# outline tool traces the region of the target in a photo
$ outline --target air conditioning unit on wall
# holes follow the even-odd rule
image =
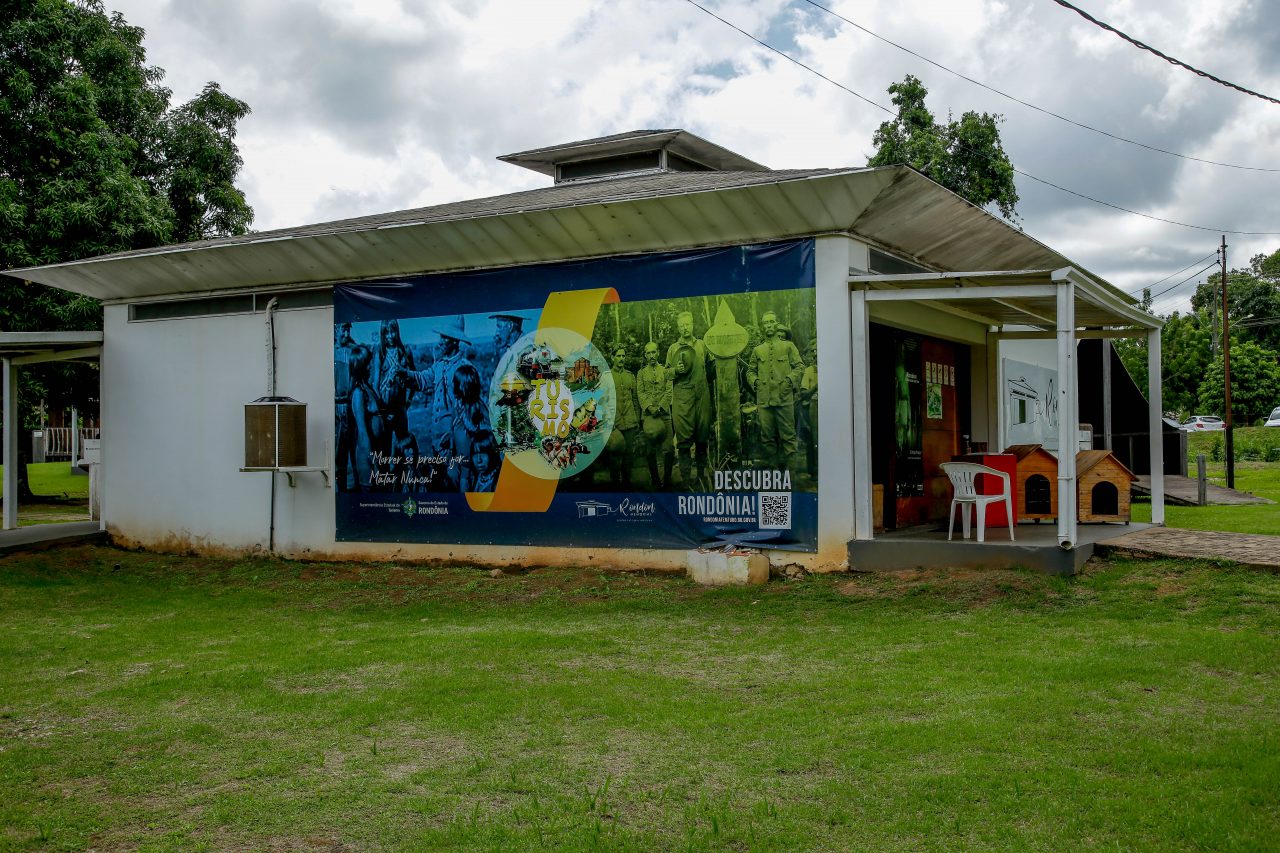
[[[260,398],[245,405],[244,432],[245,459],[244,468],[249,469],[267,469],[307,467],[306,404],[287,397],[272,396]]]

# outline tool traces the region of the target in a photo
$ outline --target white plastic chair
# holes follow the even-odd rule
[[[979,543],[985,542],[985,518],[987,505],[999,501],[1004,501],[1011,542],[1015,541],[1011,495],[1010,478],[1007,473],[981,464],[964,462],[947,462],[940,466],[950,479],[954,493],[949,515],[948,541],[952,541],[956,506],[962,506],[962,529],[965,540],[970,538],[971,526],[969,511],[971,506],[976,510],[978,528],[977,539]],[[977,493],[976,482],[978,475],[992,476],[1000,479],[1003,485],[1001,494],[986,495]]]

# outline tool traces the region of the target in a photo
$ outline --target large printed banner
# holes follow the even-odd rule
[[[729,542],[805,551],[817,550],[817,393],[813,240],[358,283],[335,286],[336,532],[339,541],[680,548]]]

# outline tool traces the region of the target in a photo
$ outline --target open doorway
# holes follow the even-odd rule
[[[970,434],[971,410],[968,346],[873,323],[869,324],[871,361],[869,366],[871,406],[872,482],[881,486],[883,523],[888,530],[945,520],[950,503],[950,482],[939,466],[966,451],[964,436]]]

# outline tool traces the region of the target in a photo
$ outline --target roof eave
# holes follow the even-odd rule
[[[757,242],[828,233],[845,233],[900,253],[935,270],[1063,269],[1074,265],[1067,258],[907,167],[885,166],[794,175],[783,172],[755,174],[740,184],[691,190],[644,191],[593,202],[579,201],[431,219],[430,207],[417,219],[365,224],[357,220],[333,223],[326,230],[295,234],[278,232],[251,238],[174,246],[2,272],[10,277],[37,282],[108,301],[153,298],[226,290],[304,285],[656,251]],[[1078,274],[1110,291],[1108,301],[1122,302],[1124,295],[1075,266]]]
[[[532,263],[619,254],[753,242],[848,230],[849,225],[892,177],[892,169],[854,169],[803,177],[784,177],[735,187],[671,193],[586,204],[571,204],[450,219],[398,222],[361,229],[340,228],[321,234],[264,236],[261,240],[194,244],[4,271],[4,275],[85,294],[105,301],[196,293],[230,289],[318,283]]]

